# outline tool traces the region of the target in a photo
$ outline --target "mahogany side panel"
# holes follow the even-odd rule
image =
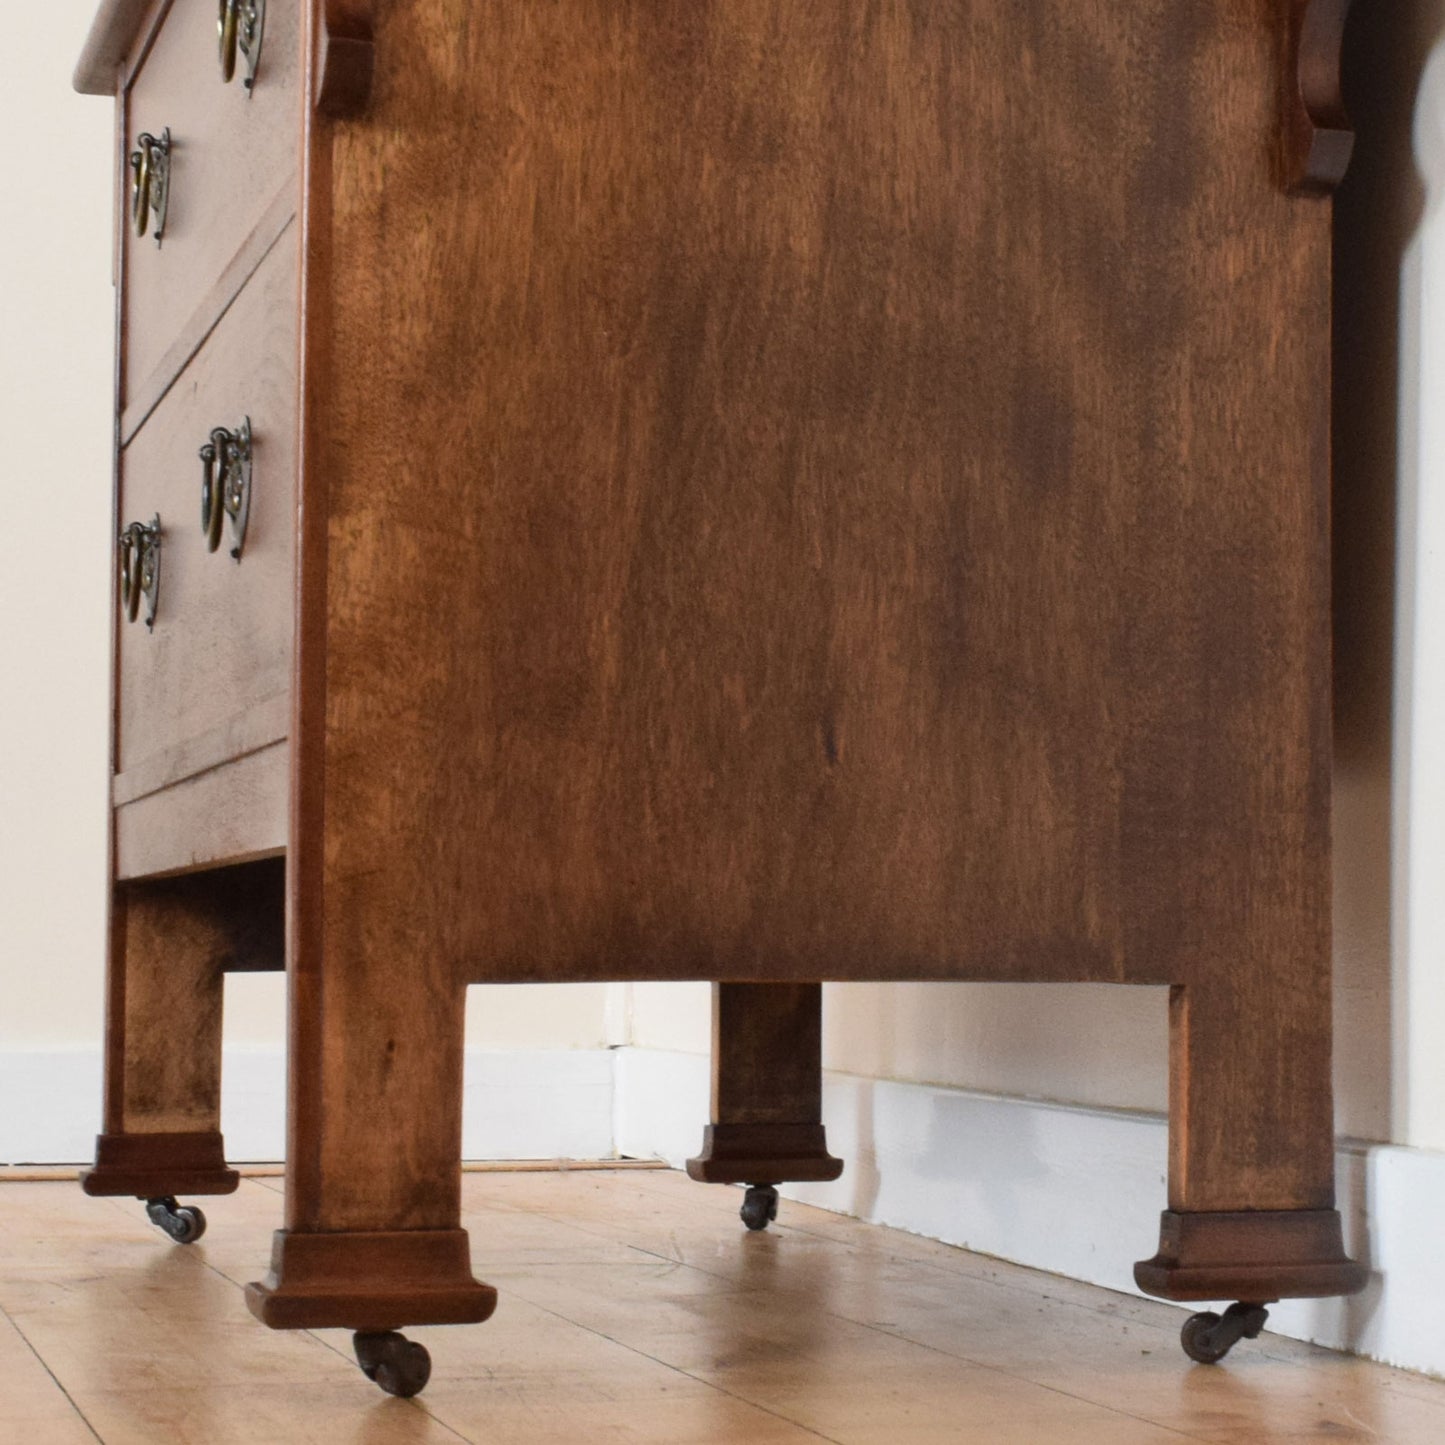
[[[1329,212],[1279,186],[1280,11],[1273,3],[1061,8],[1041,1],[962,12],[897,3],[823,15],[774,0],[669,9],[633,3],[546,8],[401,0],[377,16],[375,94],[354,121],[313,120],[309,169],[328,189],[308,210],[307,554],[326,576],[303,581],[297,824],[317,890],[293,987],[309,1055],[291,1228],[448,1227],[447,1111],[417,1141],[401,1122],[456,1091],[449,989],[468,980],[681,977],[774,984],[830,978],[1086,978],[1175,983],[1193,1002],[1176,1034],[1172,1196],[1190,1214],[1329,1213],[1329,707],[1328,572]],[[380,1117],[407,1147],[364,1187],[345,1172]],[[366,1050],[417,1049],[423,1036],[439,1063],[429,1085],[411,1063],[380,1080]],[[361,1005],[407,967],[421,1019]],[[325,1101],[360,1081],[369,1107],[343,1119]]]
[[[323,356],[307,468],[329,488],[325,656],[327,896],[371,951],[401,957],[417,907],[439,922],[428,944],[463,979],[683,976],[735,980],[966,976],[1179,981],[1316,953],[1328,907],[1328,211],[1281,194],[1270,145],[1278,125],[1278,9],[1270,3],[918,10],[901,2],[828,15],[771,0],[667,10],[636,3],[541,7],[400,1],[378,14],[372,108],[329,133]]]

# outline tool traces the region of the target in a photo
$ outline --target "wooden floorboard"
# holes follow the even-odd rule
[[[356,1371],[345,1331],[270,1333],[248,1316],[238,1286],[257,1275],[282,1208],[277,1178],[246,1179],[234,1196],[204,1201],[211,1227],[199,1245],[176,1248],[149,1226],[139,1202],[88,1199],[70,1182],[0,1182],[0,1437],[48,1445],[230,1445],[601,1442],[605,1445],[801,1445],[996,1445],[1338,1442],[1438,1445],[1445,1440],[1445,1384],[1265,1334],[1217,1367],[1190,1366],[1177,1347],[1180,1312],[784,1201],[774,1229],[751,1236],[737,1222],[738,1191],[701,1186],[664,1170],[469,1173],[463,1191],[477,1272],[502,1292],[496,1317],[485,1326],[410,1330],[433,1353],[429,1389],[410,1403],[383,1396]]]

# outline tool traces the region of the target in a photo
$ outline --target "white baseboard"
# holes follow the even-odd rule
[[[463,1118],[463,1154],[468,1160],[557,1158],[600,1159],[614,1157],[614,1049],[518,1050],[469,1049],[466,1054]],[[0,1164],[75,1164],[91,1162],[101,1118],[101,1057],[98,1049],[0,1051]],[[285,1064],[280,1047],[232,1047],[224,1050],[222,1124],[229,1160],[238,1163],[283,1159],[285,1144]]]
[[[92,1161],[101,1118],[102,1070],[100,1049],[0,1050],[0,1164],[67,1164]]]
[[[467,1051],[463,1111],[463,1158],[470,1160],[509,1159],[605,1159],[615,1157],[615,1049],[578,1050],[495,1050],[473,1049]]]
[[[830,1151],[845,1160],[844,1176],[834,1183],[787,1185],[780,1191],[790,1198],[966,1247],[1008,1260],[1133,1294],[1132,1264],[1154,1253],[1165,1196],[1167,1129],[1161,1116],[1093,1109],[832,1074],[825,1076],[823,1109]],[[1271,1330],[1417,1370],[1445,1375],[1445,1154],[1391,1146],[1343,1143],[1337,1155],[1337,1183],[1348,1248],[1371,1265],[1371,1284],[1353,1300],[1285,1301],[1271,1308]],[[699,1148],[709,1097],[709,1060],[699,1055],[630,1048],[618,1050],[617,1147],[626,1156],[662,1158],[678,1167]]]

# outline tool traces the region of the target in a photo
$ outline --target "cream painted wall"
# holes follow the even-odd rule
[[[1402,288],[1400,440],[1398,462],[1400,497],[1397,592],[1398,638],[1395,654],[1395,751],[1394,914],[1396,1103],[1400,1136],[1407,1143],[1445,1151],[1445,40],[1439,40],[1424,67],[1413,125],[1414,153],[1423,182],[1422,217],[1406,249]],[[1445,30],[1445,6],[1432,7],[1433,37]]]
[[[568,1049],[601,1048],[627,1041],[620,1033],[625,1017],[625,984],[578,984],[574,985],[510,985],[475,987],[468,991],[466,1033],[467,1047],[497,1049]],[[280,1044],[284,1031],[284,979],[280,974],[229,975],[226,982],[225,1029],[227,1043],[248,1046]]]
[[[87,0],[50,0],[47,4],[7,6],[5,24],[10,62],[0,96],[0,129],[19,164],[12,174],[20,185],[0,207],[0,484],[8,560],[0,569],[0,674],[6,686],[0,709],[0,1016],[0,1049],[92,1044],[99,1039],[105,870],[108,672],[107,620],[111,585],[110,398],[112,387],[110,245],[112,124],[106,105],[71,95],[68,82],[89,17]]]
[[[828,1069],[875,1078],[957,1086],[976,1090],[1136,1109],[1164,1108],[1167,990],[1086,985],[936,984],[836,984],[824,989],[824,1064]],[[631,1032],[634,1045],[701,1053],[709,1051],[711,1024],[709,984],[636,984],[632,988]]]

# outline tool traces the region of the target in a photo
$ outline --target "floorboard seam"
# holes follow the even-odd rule
[[[414,1407],[421,1413],[466,1445],[479,1445],[470,1437],[465,1435],[430,1408],[430,1402],[424,1401],[418,1397],[413,1397],[404,1402]],[[352,1357],[312,1330],[306,1330],[305,1333],[319,1344],[349,1362],[360,1374],[360,1368]]]
[[[1181,1429],[1074,1393],[1015,1373],[1002,1367],[981,1362],[907,1335],[830,1311],[821,1311],[824,1317],[892,1339],[962,1365],[1067,1399],[1122,1419],[1129,1419],[1186,1440],[1207,1442],[1207,1437],[1202,1437]],[[813,1428],[727,1389],[710,1379],[659,1358],[607,1333],[548,1308],[518,1290],[513,1291],[534,1307],[598,1336],[607,1339],[680,1374],[815,1433]],[[721,1277],[708,1274],[709,1279]],[[683,1263],[682,1268],[694,1268]]]
[[[18,1323],[9,1312],[0,1305],[0,1314],[14,1329],[21,1340],[30,1351],[85,1427],[101,1445],[105,1445],[103,1438],[76,1402]]]
[[[465,1445],[478,1445],[471,1438],[463,1434],[452,1425],[435,1414],[424,1401],[414,1397],[405,1403],[414,1407]],[[351,1357],[313,1330],[304,1330],[296,1332],[305,1335],[330,1352],[346,1361],[360,1374],[360,1368]],[[201,1255],[201,1259],[206,1268],[233,1287],[244,1291],[245,1283],[229,1273],[225,1269]],[[257,1321],[257,1329],[266,1327]]]
[[[1179,1439],[1200,1441],[1204,1438],[1172,1426],[1088,1398],[1058,1387],[1030,1379],[998,1366],[975,1360],[967,1356],[865,1321],[855,1320],[832,1311],[824,1311],[827,1317],[848,1325],[875,1333],[983,1371],[1027,1385],[1125,1419],[1134,1419],[1139,1423],[1176,1435]],[[714,1388],[723,1389],[712,1381],[671,1364],[591,1327],[550,1310],[533,1300],[527,1300],[534,1306],[598,1335],[619,1344],[682,1374]],[[728,1275],[708,1270],[701,1266],[634,1244],[625,1244],[624,1247],[662,1262],[693,1270],[710,1278],[728,1280]],[[790,1225],[785,1228],[819,1241],[826,1246],[858,1252],[844,1243],[830,1240],[825,1236],[811,1234],[804,1229]],[[580,1231],[612,1243],[620,1243],[615,1238],[587,1229],[570,1217],[566,1222]],[[997,1288],[1012,1288],[997,1282],[969,1276],[970,1281]],[[1100,1314],[1104,1312],[1089,1309],[1086,1305],[1072,1306],[1087,1313]],[[1162,1328],[1145,1323],[1142,1327],[1157,1331]],[[545,1210],[532,1211],[544,1217],[549,1217]],[[1070,1302],[1054,1300],[1055,1304],[1066,1305]],[[729,1391],[721,1390],[726,1394],[733,1394]],[[753,1401],[745,1401],[758,1407]],[[519,1291],[522,1298],[528,1298]]]
[[[831,1445],[843,1445],[840,1441],[776,1409],[757,1402],[726,1388],[715,1381],[673,1364],[604,1331],[583,1323],[519,1294],[532,1307],[587,1333],[615,1344],[670,1371],[760,1412],[766,1414]]]
[[[1438,1382],[1281,1338],[1278,1351],[1259,1341],[1237,1368],[1192,1368],[1175,1355],[1173,1309],[1040,1271],[955,1248],[935,1259],[901,1239],[890,1248],[885,1227],[843,1220],[800,1204],[767,1234],[745,1234],[720,1189],[708,1194],[661,1170],[634,1181],[598,1169],[567,1182],[539,1169],[540,1180],[467,1184],[461,1222],[472,1230],[478,1274],[500,1284],[508,1300],[582,1372],[567,1409],[553,1415],[529,1407],[552,1399],[545,1347],[506,1343],[495,1383],[488,1341],[439,1364],[433,1395],[406,1412],[362,1377],[342,1331],[294,1330],[305,1339],[251,1338],[261,1327],[242,1314],[216,1337],[230,1358],[265,1353],[276,1369],[174,1382],[158,1373],[142,1391],[112,1351],[132,1352],[130,1316],[112,1321],[114,1292],[137,1286],[136,1309],[236,1314],[203,1283],[206,1271],[236,1290],[264,1269],[265,1235],[280,1222],[280,1179],[247,1179],[233,1201],[217,1201],[212,1240],[180,1250],[149,1224],[133,1199],[85,1200],[69,1180],[35,1182],[11,1214],[16,1293],[0,1292],[0,1329],[14,1329],[19,1414],[9,1422],[19,1439],[67,1438],[75,1420],[96,1445],[120,1438],[205,1444],[210,1409],[248,1419],[247,1387],[274,1375],[329,1420],[318,1389],[362,1434],[474,1445],[494,1437],[486,1422],[494,1383],[517,1441],[587,1439],[590,1400],[608,1401],[605,1434],[635,1409],[660,1443],[674,1420],[700,1443],[775,1436],[827,1445],[885,1445],[894,1438],[1056,1441],[1079,1438],[1208,1445],[1348,1439],[1445,1442],[1445,1396]],[[322,1438],[276,1413],[276,1439]],[[139,1396],[180,1386],[176,1406],[141,1406]],[[763,1329],[757,1311],[799,1314],[795,1324]],[[968,1423],[970,1399],[997,1413]],[[778,1351],[797,1355],[796,1368],[774,1369]],[[88,1331],[73,1350],[67,1321]],[[315,1355],[317,1343],[347,1366]],[[23,1363],[28,1350],[45,1376]]]

